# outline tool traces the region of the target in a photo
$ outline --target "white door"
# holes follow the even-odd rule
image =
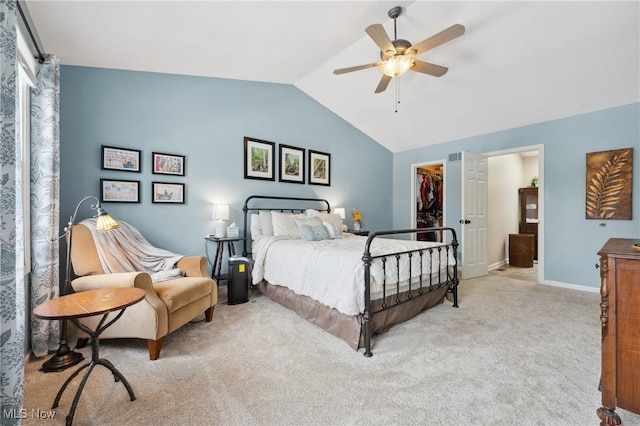
[[[487,205],[488,195],[487,191],[488,165],[487,156],[462,151],[462,214],[461,225],[462,265],[461,272],[462,278],[467,279],[487,275],[488,271],[487,250]]]

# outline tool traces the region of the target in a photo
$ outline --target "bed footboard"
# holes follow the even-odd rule
[[[458,243],[455,229],[446,227],[427,228],[374,232],[368,237],[362,259],[364,266],[365,294],[365,309],[363,314],[365,349],[364,355],[370,358],[373,354],[371,350],[372,324],[374,315],[393,308],[446,287],[453,299],[453,307],[458,307],[457,287],[459,282],[457,272],[457,253]],[[444,241],[449,243],[412,250],[381,255],[371,255],[371,245],[374,239],[378,237],[402,234],[417,234],[442,231]],[[378,283],[382,288],[382,298],[385,302],[374,308],[372,301],[372,276],[371,271],[372,263],[378,261],[383,269],[383,283]],[[409,268],[408,288],[401,291],[400,262],[406,262]],[[386,271],[388,261],[391,269],[398,274],[392,285],[386,282]],[[423,270],[425,256],[428,256],[428,265],[433,265],[434,261],[443,266],[434,271],[430,268],[428,272]],[[418,255],[420,271],[412,271],[412,258]],[[387,297],[387,294],[395,294],[395,297]]]

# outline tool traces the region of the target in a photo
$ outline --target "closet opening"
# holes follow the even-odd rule
[[[412,223],[417,229],[444,226],[444,198],[445,194],[444,181],[444,162],[438,162],[436,163],[423,164],[414,166],[415,171],[414,198],[415,202],[414,211],[412,215]],[[416,240],[442,242],[442,232],[429,232],[416,235]]]

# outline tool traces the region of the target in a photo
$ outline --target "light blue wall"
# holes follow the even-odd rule
[[[464,151],[486,153],[534,145],[544,145],[544,211],[545,224],[544,247],[544,281],[593,287],[599,287],[599,272],[593,267],[598,261],[597,252],[610,237],[638,238],[640,234],[640,215],[639,190],[640,175],[637,171],[640,164],[640,103],[629,105],[581,115],[407,151],[394,155],[393,187],[394,201],[393,227],[397,228],[410,226],[408,214],[411,196],[411,164],[447,159],[449,154]],[[633,147],[635,169],[633,187],[633,220],[608,220],[605,227],[597,226],[601,221],[585,219],[586,153],[624,148]],[[455,228],[460,236],[461,200],[461,161],[446,161],[446,224]],[[489,213],[495,206],[489,206]]]
[[[387,229],[391,227],[392,215],[389,207],[392,196],[392,153],[319,104],[294,86],[221,79],[67,66],[61,66],[61,225],[66,223],[77,202],[87,195],[99,195],[99,178],[141,180],[141,204],[105,203],[104,207],[114,218],[124,220],[137,227],[152,244],[183,254],[204,255],[204,235],[214,231],[214,223],[211,219],[212,205],[216,201],[230,204],[232,220],[242,227],[242,205],[246,197],[253,194],[263,194],[326,198],[333,207],[358,208],[363,212],[365,225],[370,229]],[[243,179],[243,136],[331,153],[331,187]],[[107,171],[100,168],[101,145],[142,149],[142,173]],[[186,205],[151,204],[151,181],[181,182],[186,184]],[[186,155],[186,176],[182,178],[151,174],[151,152]],[[84,207],[78,216],[81,220],[91,213]]]
[[[393,154],[294,87],[287,85],[80,67],[63,66],[61,72],[61,223],[65,223],[78,201],[87,194],[99,195],[99,178],[141,180],[143,201],[139,204],[106,203],[105,207],[112,215],[136,226],[155,245],[186,254],[204,254],[204,234],[212,232],[211,207],[215,201],[230,203],[232,219],[242,226],[242,201],[251,194],[268,194],[327,198],[333,207],[358,208],[363,211],[367,228],[371,230],[412,227],[409,219],[411,164],[447,159],[449,154],[465,150],[483,153],[534,145],[544,144],[545,186],[545,281],[599,287],[599,276],[593,266],[598,260],[596,252],[609,237],[637,238],[640,233],[637,172],[634,177],[633,221],[607,221],[607,227],[597,227],[598,221],[585,220],[585,153],[634,146],[634,163],[640,165],[640,103]],[[332,187],[249,180],[243,179],[243,136],[332,153]],[[100,145],[142,149],[142,174],[105,171],[100,169]],[[459,230],[461,203],[461,161],[446,162],[446,224]],[[184,182],[187,188],[187,202],[184,206],[151,204],[151,181]],[[151,174],[151,151],[186,155],[186,176],[174,178]],[[83,218],[90,214],[85,208],[78,217]],[[388,209],[392,198],[393,211]]]

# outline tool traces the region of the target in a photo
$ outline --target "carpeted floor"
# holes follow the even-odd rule
[[[459,310],[446,302],[375,338],[372,358],[365,357],[334,337],[260,295],[252,294],[252,302],[233,306],[219,303],[212,323],[191,323],[167,338],[159,360],[149,362],[145,342],[131,340],[101,341],[101,355],[113,362],[130,381],[138,399],[131,403],[124,388],[100,367],[93,372],[84,391],[75,418],[74,425],[342,425],[347,424],[484,425],[597,425],[596,410],[600,405],[599,380],[600,345],[599,294],[545,286],[492,273],[487,277],[461,282]],[[31,410],[49,410],[57,390],[71,372],[45,373],[38,371],[43,360],[35,360],[26,367],[24,406],[28,414],[23,425],[64,425],[79,378],[67,389],[54,420],[34,419]],[[640,425],[640,415],[617,409],[625,425]],[[81,350],[88,357],[89,347]],[[220,287],[223,302],[225,288]]]

